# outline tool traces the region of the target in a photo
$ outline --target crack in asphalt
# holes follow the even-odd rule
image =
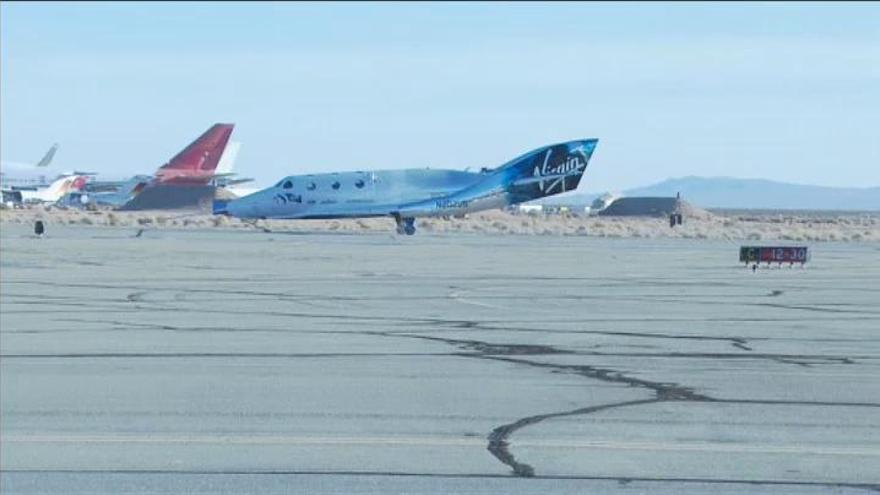
[[[457,339],[389,332],[367,332],[374,335],[438,341],[461,348],[464,352],[457,354],[464,357],[505,362],[578,375],[604,382],[649,390],[654,395],[650,398],[596,405],[558,412],[545,413],[521,418],[513,422],[496,427],[487,436],[487,450],[498,460],[511,468],[513,476],[532,477],[536,475],[534,466],[520,460],[511,452],[509,438],[520,429],[551,419],[563,417],[585,415],[607,410],[668,402],[782,405],[857,407],[880,408],[880,403],[865,402],[861,403],[844,402],[789,400],[734,399],[720,398],[697,392],[692,388],[671,382],[661,382],[634,377],[616,369],[585,365],[549,363],[514,357],[524,355],[583,354],[542,345],[496,344],[475,340]],[[850,358],[830,358],[819,356],[807,356],[812,359],[825,358],[824,363],[853,364]],[[762,355],[773,359],[800,365],[806,364],[796,360],[785,361],[774,355]],[[716,354],[703,354],[703,356],[716,358],[730,355]],[[763,356],[746,354],[741,357],[754,358]]]
[[[809,366],[815,364],[855,364],[855,359],[874,359],[874,356],[839,356],[796,354],[754,353],[666,352],[622,352],[576,351],[559,349],[551,346],[530,344],[500,344],[474,340],[462,339],[455,339],[400,332],[360,332],[367,334],[391,337],[395,336],[441,342],[452,345],[487,356],[498,355],[546,355],[559,354],[589,356],[618,357],[635,357],[683,359],[764,359],[782,363]],[[713,340],[731,340],[728,338],[716,338]],[[747,346],[739,347],[751,351]],[[465,356],[472,356],[472,354],[461,354]],[[737,339],[737,343],[744,339]]]
[[[583,407],[569,410],[532,415],[494,428],[487,436],[487,450],[500,462],[510,467],[514,476],[531,477],[536,475],[534,467],[516,457],[511,450],[510,437],[523,428],[556,418],[588,415],[608,410],[669,402],[856,407],[880,408],[880,403],[854,403],[823,401],[732,399],[710,396],[678,383],[654,381],[636,377],[612,368],[577,364],[560,364],[524,359],[523,356],[558,355],[664,358],[743,359],[768,359],[779,363],[806,367],[827,364],[854,365],[854,359],[873,359],[869,356],[789,355],[752,352],[751,342],[771,339],[733,336],[714,336],[639,332],[582,330],[558,330],[502,326],[488,321],[454,320],[438,318],[414,318],[273,311],[246,311],[217,308],[214,313],[242,315],[254,314],[335,320],[343,322],[383,322],[390,325],[413,327],[423,325],[431,327],[434,332],[445,330],[484,330],[488,331],[564,333],[657,339],[675,339],[724,342],[746,353],[698,353],[664,352],[611,353],[567,350],[548,345],[492,343],[478,340],[445,338],[414,333],[365,331],[361,332],[308,332],[313,333],[357,333],[376,336],[417,339],[440,342],[457,347],[463,352],[447,353],[209,353],[90,353],[68,354],[22,354],[0,355],[0,358],[160,358],[269,357],[286,358],[376,356],[454,356],[508,363],[547,370],[553,373],[568,373],[603,382],[651,391],[652,397]],[[121,302],[138,304],[138,309],[162,311],[193,311],[187,308],[161,305],[181,301],[180,289],[148,288],[112,285],[66,284],[70,287],[118,289],[131,289]],[[313,304],[316,296],[264,291],[200,289],[190,289],[187,293],[223,294],[261,298],[271,297],[278,301]],[[853,311],[837,308],[759,302],[748,305],[824,313],[873,315],[878,313],[867,311]],[[198,328],[104,320],[118,328],[134,327],[165,331],[243,331],[239,329]],[[808,318],[711,318],[699,319],[661,318],[665,321],[707,322],[712,321],[801,321]],[[656,318],[588,319],[580,318],[576,320],[557,320],[564,323],[607,322],[633,322],[656,321]],[[321,301],[351,302],[385,300],[381,298],[318,295]],[[81,306],[82,302],[74,298],[57,297],[52,303],[59,306]],[[406,296],[392,298],[396,300],[440,300],[448,296]],[[145,296],[157,292],[174,295],[170,300],[151,301]],[[778,297],[785,293],[781,290],[774,290],[765,297]],[[16,301],[16,304],[34,304],[46,301]],[[874,320],[871,316],[845,318],[849,320],[863,319]],[[586,298],[579,296],[562,299],[579,300]],[[825,486],[847,486],[847,484],[823,484]],[[286,331],[268,328],[264,331]],[[624,483],[631,478],[619,478]],[[105,301],[120,302],[119,298]],[[85,321],[70,318],[66,321]]]
[[[819,364],[854,364],[856,359],[869,360],[874,356],[844,356],[762,353],[657,352],[615,352],[562,350],[551,346],[530,344],[500,344],[474,340],[445,338],[418,334],[386,331],[382,332],[371,331],[357,332],[319,330],[315,331],[300,330],[296,333],[321,334],[348,334],[377,335],[387,337],[397,336],[452,344],[477,353],[487,355],[544,355],[559,354],[608,357],[637,357],[675,359],[761,359],[807,367]],[[228,327],[187,327],[164,324],[71,318],[65,318],[56,320],[74,323],[103,323],[114,326],[112,330],[123,330],[131,328],[179,332],[263,332],[290,333],[287,329],[268,328],[264,329],[244,329]],[[598,332],[588,331],[577,333],[664,338],[724,341],[731,341],[735,347],[748,351],[752,349],[745,345],[746,340],[738,337],[711,337],[664,334],[635,334],[631,332]],[[116,357],[197,357],[204,356],[257,357],[275,355],[283,358],[284,354],[251,352],[253,353],[112,353]],[[110,354],[94,353],[76,353],[72,354],[5,354],[0,357],[101,357]],[[482,329],[487,328],[475,322],[457,322],[455,328]],[[459,355],[455,353],[435,353],[439,355]],[[19,331],[15,333],[44,333],[42,332]]]
[[[263,476],[308,475],[320,476],[339,475],[373,477],[413,477],[463,479],[489,479],[504,478],[508,476],[488,473],[459,473],[396,471],[319,470],[251,469],[233,469],[221,470],[199,469],[4,469],[3,473],[28,474],[34,473],[89,474],[159,475],[176,474],[199,475],[259,475]],[[872,483],[863,483],[759,479],[745,480],[739,479],[686,477],[659,477],[580,475],[543,475],[540,479],[559,480],[613,481],[626,485],[634,482],[647,483],[685,483],[719,485],[772,486],[845,488],[858,489],[880,493],[880,485]]]
[[[136,291],[138,292],[133,292],[128,294],[126,297],[126,301],[129,302],[142,302],[144,296],[148,293],[145,291]]]
[[[523,418],[511,423],[497,427],[489,434],[487,450],[501,462],[511,467],[514,475],[522,477],[535,477],[535,471],[531,465],[518,461],[510,451],[508,439],[514,432],[522,428],[548,419],[569,416],[586,414],[614,408],[640,405],[659,402],[657,398],[629,401],[586,407],[562,412],[542,414]]]
[[[750,298],[755,296],[748,294],[731,294],[726,296],[725,301],[700,301],[691,297],[687,300],[690,304],[713,305],[729,305],[752,306],[837,314],[843,313],[848,314],[876,315],[880,313],[861,309],[852,310],[829,307],[760,302],[751,303],[747,302],[730,301],[731,298]],[[187,293],[203,293],[213,295],[222,294],[240,296],[273,297],[279,300],[306,302],[315,297],[313,294],[293,294],[285,292],[277,292],[231,289],[203,288],[188,288]],[[6,281],[3,283],[75,288],[93,288],[140,291],[145,292],[172,292],[180,289],[157,287],[148,288],[129,285],[71,283],[63,284],[34,281]],[[449,295],[428,296],[424,295],[413,296],[406,294],[397,294],[386,297],[342,296],[331,294],[321,294],[322,301],[348,302],[371,302],[387,300],[448,300]],[[676,298],[666,298],[644,294],[636,297],[617,296],[618,300],[634,302],[646,301],[675,303],[683,300]],[[604,296],[585,294],[570,294],[566,295],[554,294],[546,296],[555,300],[568,300],[575,301],[603,299]],[[478,298],[493,300],[499,299],[506,300],[527,299],[531,301],[539,297],[535,295],[521,296],[513,294],[483,294]],[[774,297],[784,294],[783,290],[774,290],[768,295]]]

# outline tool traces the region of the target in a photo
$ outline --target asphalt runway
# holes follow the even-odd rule
[[[297,234],[211,231],[113,229],[50,226],[48,238],[32,238],[29,227],[2,225],[0,239],[0,489],[4,493],[657,493],[862,493],[880,490],[880,245],[819,243],[807,267],[748,270],[737,264],[739,242],[472,235]]]

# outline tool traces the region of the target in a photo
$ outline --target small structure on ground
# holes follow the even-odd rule
[[[675,213],[679,213],[681,200],[677,198],[649,197],[632,197],[630,198],[620,198],[616,199],[609,205],[599,212],[599,216],[606,216],[628,217],[632,216],[665,217]]]
[[[680,213],[681,208],[680,206],[681,200],[674,197],[623,197],[615,200],[597,214],[601,216],[644,216],[665,217],[672,214]]]
[[[539,204],[521,203],[521,204],[516,205],[516,211],[520,213],[529,214],[539,214],[543,212],[543,205]]]
[[[670,227],[682,224],[685,217],[707,219],[714,216],[706,210],[696,207],[676,196],[677,197],[623,197],[615,200],[605,208],[598,212],[598,216],[630,216],[665,217],[670,219]]]
[[[610,205],[615,201],[620,198],[620,194],[615,194],[609,192],[602,195],[595,199],[590,206],[587,212],[592,215],[593,214],[597,214],[606,208]]]

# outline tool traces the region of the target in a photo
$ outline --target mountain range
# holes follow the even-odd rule
[[[880,187],[855,188],[851,187],[833,187],[787,183],[761,179],[747,179],[727,177],[705,177],[690,176],[678,178],[671,178],[655,184],[623,191],[623,196],[674,196],[679,192],[683,199],[694,205],[705,208],[752,209],[840,210],[880,210]],[[557,204],[589,204],[602,193],[576,193],[553,200]]]

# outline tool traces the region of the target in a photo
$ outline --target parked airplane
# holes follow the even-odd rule
[[[3,204],[15,204],[39,202],[54,202],[72,190],[82,189],[88,178],[88,173],[80,172],[64,172],[51,168],[50,165],[58,148],[58,144],[54,144],[47,152],[41,160],[35,164],[25,164],[5,162],[0,166],[0,192]]]
[[[226,180],[235,175],[231,172],[234,162],[238,143],[228,143],[235,146],[231,151],[227,143],[235,124],[215,124],[178,154],[157,170],[154,175],[136,175],[122,179],[108,180],[90,180],[83,191],[71,192],[68,196],[61,199],[58,203],[67,206],[79,207],[91,204],[115,207],[125,205],[148,187],[167,185],[202,186],[213,184],[215,180]],[[223,173],[217,173],[220,166],[224,167]],[[104,174],[98,176],[103,178]]]
[[[96,183],[88,182],[83,190],[70,192],[58,201],[58,206],[77,207],[84,207],[92,205],[115,207],[125,204],[142,191],[152,179],[152,176],[136,175],[126,180],[112,183]]]
[[[119,207],[120,210],[134,211],[138,210],[200,208],[204,205],[209,207],[215,194],[216,186],[214,181],[219,178],[216,171],[234,128],[234,124],[216,124],[198,138],[164,165],[158,169],[154,177],[141,192]]]
[[[215,172],[234,128],[234,124],[218,124],[214,125],[164,165],[158,169],[150,186],[163,185],[208,185],[215,177]]]
[[[2,188],[2,199],[5,204],[54,203],[72,191],[81,190],[87,181],[87,176],[72,175],[60,177],[47,186],[21,187],[15,186],[10,189]]]
[[[391,216],[396,220],[398,234],[415,234],[415,217],[459,215],[482,210],[498,208],[576,189],[598,141],[594,138],[546,146],[524,154],[495,169],[484,169],[477,173],[464,171],[420,169],[332,173],[285,177],[273,186],[239,199],[229,201],[215,200],[213,213],[247,219],[320,219]]]

